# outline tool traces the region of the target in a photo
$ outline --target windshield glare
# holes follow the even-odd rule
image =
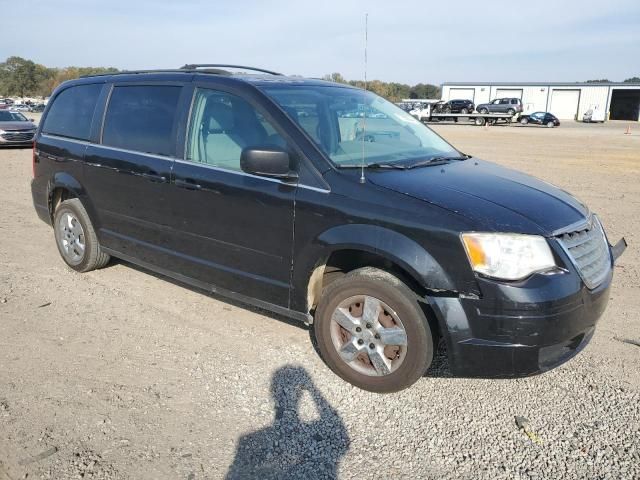
[[[338,166],[348,166],[359,165],[364,161],[364,165],[396,163],[404,165],[439,157],[460,157],[461,153],[420,122],[392,103],[368,91],[348,88],[327,86],[268,86],[263,89],[287,113],[290,118],[300,125],[326,155]]]
[[[0,111],[0,121],[27,121],[26,117],[24,117],[21,113],[2,110],[4,111]]]

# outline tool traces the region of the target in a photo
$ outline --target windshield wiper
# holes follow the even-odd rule
[[[464,155],[458,156],[437,156],[424,161],[417,162],[413,164],[406,166],[407,169],[410,169],[418,167],[433,165],[439,165],[447,163],[450,161],[455,160],[460,161],[469,159],[471,156],[462,154]]]
[[[373,163],[369,164],[363,164],[365,169],[398,169],[403,170],[408,168],[407,166],[391,163]],[[359,164],[338,164],[337,166],[340,168],[362,168],[363,165]]]

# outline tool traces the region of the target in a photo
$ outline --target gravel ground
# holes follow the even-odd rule
[[[535,174],[577,194],[599,213],[612,239],[625,235],[631,245],[617,266],[610,304],[590,345],[572,361],[544,375],[514,380],[451,379],[442,349],[427,376],[407,391],[384,396],[360,391],[334,376],[316,355],[305,326],[173,283],[119,261],[100,271],[79,275],[62,266],[49,228],[35,217],[30,198],[31,151],[14,149],[1,151],[0,280],[0,480],[88,478],[100,479],[333,478],[627,479],[640,478],[640,275],[637,242],[640,238],[640,127],[624,137],[626,125],[614,122],[604,125],[566,125],[554,130],[515,126],[482,128],[458,125],[433,127],[464,151]]]

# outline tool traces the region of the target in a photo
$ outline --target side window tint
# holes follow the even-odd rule
[[[98,98],[102,88],[102,84],[89,84],[85,85],[79,85],[68,88],[56,96],[50,109],[46,117],[43,127],[44,133],[62,136],[76,139],[85,140],[89,139],[92,120]]]
[[[195,93],[187,138],[186,160],[232,170],[241,171],[240,160],[242,150],[247,147],[258,146],[275,146],[286,147],[286,142],[275,129],[257,110],[241,97],[220,91],[205,89],[197,89]]]
[[[175,154],[174,141],[172,137],[173,127],[181,86],[161,86],[141,85],[139,86],[117,86],[113,89],[105,117],[102,142],[104,145],[148,153],[170,156]]]

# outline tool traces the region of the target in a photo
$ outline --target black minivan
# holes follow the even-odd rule
[[[406,112],[368,91],[323,81],[290,77],[246,67],[234,75],[232,65],[191,65],[175,71],[131,72],[82,78],[58,86],[43,115],[34,144],[32,192],[37,215],[52,226],[61,258],[74,270],[84,272],[106,266],[111,255],[183,282],[312,324],[320,353],[333,372],[360,388],[378,392],[398,391],[417,381],[429,367],[439,338],[445,340],[451,373],[458,376],[511,377],[543,372],[569,359],[588,343],[608,300],[615,258],[624,250],[624,240],[611,248],[599,218],[570,194],[547,183],[460,152]]]

